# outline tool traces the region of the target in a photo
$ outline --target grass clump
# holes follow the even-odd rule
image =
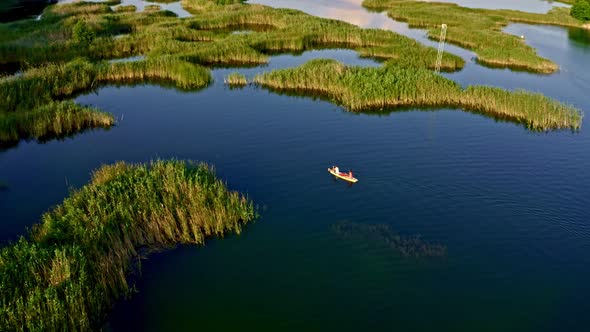
[[[562,104],[542,95],[523,91],[511,92],[499,88],[475,86],[464,89],[454,82],[423,68],[403,67],[390,64],[380,68],[349,67],[333,60],[313,60],[297,68],[272,71],[258,75],[254,79],[255,83],[272,90],[300,93],[307,95],[319,95],[345,107],[351,111],[361,111],[380,110],[397,107],[454,107],[524,124],[531,130],[572,129],[580,128],[582,121],[582,114],[572,106]]]
[[[366,7],[377,10],[385,10],[394,19],[408,22],[411,27],[423,28],[427,29],[430,38],[437,40],[440,34],[440,28],[443,23],[448,25],[447,41],[460,46],[474,51],[478,56],[478,61],[483,64],[496,67],[503,67],[515,69],[523,69],[540,73],[552,73],[559,69],[555,63],[536,54],[535,50],[517,37],[501,31],[510,21],[537,24],[548,24],[566,26],[581,26],[580,22],[570,17],[567,8],[556,8],[545,14],[528,13],[512,10],[497,10],[477,9],[461,7],[455,4],[404,0],[365,0],[362,4]]]
[[[22,139],[34,139],[38,141],[45,141],[52,138],[59,138],[68,136],[90,128],[108,128],[114,125],[114,119],[112,115],[107,113],[101,112],[95,109],[78,105],[72,102],[53,102],[40,106],[29,112],[0,112],[0,148],[6,148],[15,145]]]
[[[224,79],[224,83],[231,87],[242,87],[247,86],[248,82],[246,78],[243,74],[235,72],[230,74],[226,77]]]
[[[57,207],[42,216],[42,222],[34,227],[29,236],[0,250],[0,331],[28,330],[33,331],[73,331],[98,329],[115,300],[132,292],[126,277],[132,270],[140,252],[170,248],[180,244],[203,244],[206,238],[213,236],[221,237],[230,233],[241,233],[243,225],[252,221],[256,215],[252,202],[239,193],[228,190],[224,183],[216,178],[212,170],[207,165],[172,161],[158,161],[148,164],[135,165],[122,163],[102,167],[95,171],[89,184],[74,192]]]

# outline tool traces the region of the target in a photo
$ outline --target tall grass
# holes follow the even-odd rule
[[[114,119],[112,115],[107,113],[101,112],[95,109],[78,105],[72,102],[50,102],[28,112],[0,112],[0,148],[7,147],[17,144],[22,139],[35,139],[39,141],[44,141],[51,138],[58,138],[68,136],[90,128],[110,128],[114,123]]]
[[[543,95],[523,91],[511,92],[497,88],[476,86],[463,89],[454,82],[428,70],[412,67],[403,67],[393,64],[380,68],[349,67],[333,60],[313,60],[297,68],[272,71],[258,75],[254,79],[255,83],[272,90],[295,92],[311,95],[319,94],[352,111],[381,110],[394,107],[455,107],[521,123],[532,130],[571,129],[579,129],[582,122],[582,114],[572,106],[565,105]]]
[[[503,28],[508,25],[510,21],[537,24],[549,24],[565,26],[581,26],[580,22],[569,16],[568,8],[556,8],[545,14],[526,13],[514,10],[496,10],[476,9],[461,7],[454,4],[405,0],[364,0],[363,5],[368,8],[384,10],[394,19],[408,22],[411,27],[424,28],[428,30],[429,38],[438,39],[440,34],[440,27],[443,23],[448,25],[447,41],[465,48],[470,49],[477,53],[479,62],[490,66],[523,69],[540,73],[551,73],[556,71],[560,68],[553,62],[538,55],[535,50],[518,37],[502,32]]]
[[[75,331],[99,328],[113,302],[121,296],[130,294],[132,288],[126,277],[139,257],[138,251],[171,248],[178,244],[203,244],[206,238],[241,232],[243,225],[253,220],[256,215],[252,202],[242,195],[228,190],[207,165],[177,161],[158,161],[145,165],[134,165],[122,163],[102,167],[95,172],[89,184],[74,192],[57,207],[42,216],[42,222],[34,227],[29,236],[0,250],[0,331],[28,330],[33,331]]]

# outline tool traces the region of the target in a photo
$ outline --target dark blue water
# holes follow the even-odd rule
[[[91,169],[119,160],[138,162],[160,157],[210,161],[232,189],[244,191],[260,206],[261,218],[240,236],[209,241],[205,247],[185,247],[152,256],[143,263],[143,273],[137,281],[138,294],[115,307],[107,327],[115,331],[224,330],[326,330],[563,331],[584,331],[589,326],[586,299],[590,293],[587,278],[590,274],[590,224],[587,217],[590,204],[590,137],[585,124],[579,132],[533,133],[515,124],[457,110],[407,111],[375,115],[349,113],[329,103],[313,99],[277,95],[251,86],[235,91],[222,86],[223,76],[236,70],[214,70],[216,83],[203,91],[186,93],[154,86],[108,87],[76,99],[115,114],[120,122],[111,131],[93,131],[68,139],[41,144],[25,142],[0,154],[0,179],[9,189],[0,192],[0,230],[3,240],[13,239],[68,194],[68,187],[79,187],[88,181]],[[559,75],[543,76],[484,68],[474,63],[451,77],[463,84],[485,83],[512,88],[520,87],[539,91],[586,110],[590,109],[588,71],[589,42],[579,34],[565,29],[516,25],[509,28],[510,33],[525,34],[528,42],[563,67]],[[404,257],[398,250],[368,233],[347,237],[334,230],[337,224],[386,225],[404,238],[420,235],[424,241],[447,246],[445,257]],[[267,68],[236,69],[250,77],[260,71],[301,64],[313,57],[337,58],[349,64],[376,65],[369,60],[360,61],[352,51],[314,51],[300,57],[282,56],[274,58]],[[360,181],[354,187],[333,180],[325,169],[335,163],[344,169],[352,168]]]

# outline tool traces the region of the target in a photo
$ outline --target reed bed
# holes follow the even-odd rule
[[[34,139],[38,141],[44,141],[53,138],[59,138],[64,137],[92,128],[110,128],[114,123],[114,119],[112,115],[92,108],[81,106],[72,102],[51,102],[28,112],[0,112],[0,147],[9,147],[14,145],[23,139]]]
[[[542,95],[523,91],[510,92],[499,88],[476,86],[463,89],[454,82],[423,68],[403,67],[393,64],[378,68],[349,67],[333,60],[313,60],[297,68],[278,70],[257,75],[254,79],[254,83],[272,90],[298,93],[306,95],[320,95],[352,111],[366,111],[383,110],[398,107],[453,107],[523,124],[531,130],[579,129],[582,122],[582,113],[572,106],[564,104]]]
[[[386,10],[389,15],[396,20],[405,21],[412,27],[428,29],[429,38],[438,40],[440,33],[440,27],[443,23],[448,25],[447,41],[460,46],[474,51],[478,56],[478,62],[489,66],[519,69],[548,74],[556,71],[560,68],[553,62],[538,55],[535,50],[518,37],[502,32],[503,28],[511,22],[522,22],[536,24],[549,24],[565,26],[581,26],[580,22],[570,17],[568,9],[562,8],[556,8],[546,14],[535,14],[512,10],[491,10],[467,8],[448,3],[439,3],[405,0],[364,0],[363,5],[368,8],[379,10]]]
[[[73,331],[98,329],[115,300],[132,292],[133,286],[129,284],[126,277],[137,265],[141,252],[171,248],[179,244],[204,244],[205,239],[213,236],[222,237],[228,234],[240,234],[244,225],[255,220],[256,213],[252,202],[239,193],[228,190],[225,184],[217,178],[208,165],[173,161],[156,161],[148,164],[135,164],[120,163],[102,167],[95,171],[89,184],[75,191],[58,206],[42,216],[42,222],[34,226],[30,234],[0,251],[0,331]]]
[[[242,87],[247,86],[248,82],[246,78],[243,74],[236,72],[229,74],[228,76],[224,78],[224,84],[225,84],[231,87]]]
[[[157,82],[161,81],[173,83],[178,88],[188,90],[198,89],[207,86],[212,80],[209,70],[203,67],[172,57],[161,57],[163,58],[149,59],[143,61],[114,63],[109,65],[103,65],[99,67],[97,78],[97,82],[101,84],[124,83],[149,82],[153,81]]]

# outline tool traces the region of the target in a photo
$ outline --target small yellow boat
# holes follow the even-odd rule
[[[357,183],[358,179],[354,177],[353,178],[352,171],[348,172],[340,172],[338,168],[338,167],[335,166],[331,168],[328,168],[328,172],[330,173],[336,177],[341,179],[352,183]]]

